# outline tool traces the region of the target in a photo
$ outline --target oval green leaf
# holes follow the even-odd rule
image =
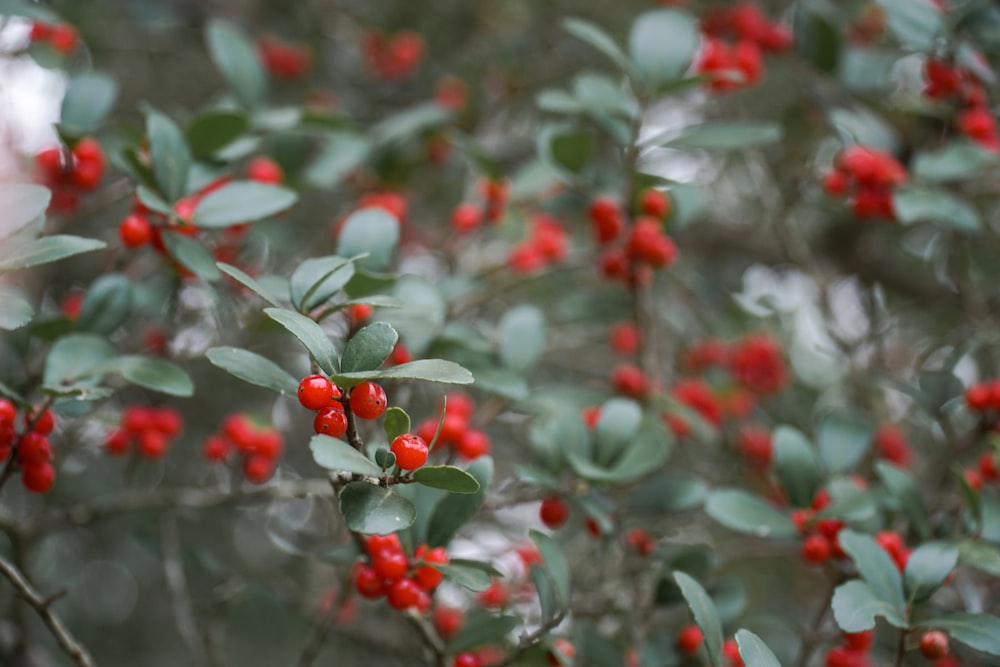
[[[376,477],[382,475],[382,469],[373,461],[344,441],[322,434],[316,434],[310,440],[310,449],[316,463],[326,469]]]
[[[343,373],[358,373],[378,369],[391,354],[398,340],[398,334],[392,326],[384,322],[375,322],[357,331],[348,341],[344,349],[341,361],[341,369]]]
[[[385,535],[408,528],[416,520],[416,511],[412,503],[390,489],[360,481],[348,484],[340,493],[339,506],[348,528],[357,533]]]
[[[678,586],[690,609],[695,622],[702,631],[709,664],[718,664],[721,657],[723,638],[722,624],[713,601],[701,585],[693,578],[683,572],[677,571],[672,574]]]
[[[417,469],[412,476],[414,481],[428,487],[446,490],[453,493],[466,494],[478,493],[481,484],[474,476],[458,467],[444,465],[442,466],[425,466]]]
[[[400,221],[381,207],[370,207],[354,212],[345,220],[338,237],[337,254],[346,257],[361,255],[368,255],[357,262],[359,266],[378,271],[388,267],[399,239]]]
[[[308,317],[289,310],[278,308],[267,308],[263,311],[269,317],[280,324],[296,337],[306,348],[314,360],[327,375],[335,375],[339,369],[336,351],[330,339],[320,326]]]
[[[264,95],[266,87],[266,77],[253,44],[239,28],[223,20],[215,19],[208,25],[206,32],[207,44],[212,60],[244,108],[253,108],[259,105]]]
[[[217,367],[248,383],[263,387],[286,395],[293,396],[297,394],[297,382],[294,377],[269,359],[250,351],[235,347],[223,346],[209,349],[206,353],[208,360]]]
[[[710,493],[705,504],[705,510],[708,515],[724,526],[738,532],[769,538],[782,539],[794,537],[798,532],[791,520],[782,512],[758,497],[737,489],[720,489]]]
[[[772,651],[759,636],[745,629],[740,629],[734,635],[745,667],[781,667],[780,663]]]
[[[0,271],[18,270],[53,262],[72,256],[106,247],[104,242],[93,239],[70,235],[53,235],[32,240],[17,246],[5,254],[0,260]]]
[[[261,220],[285,211],[294,206],[298,199],[297,192],[282,186],[251,181],[233,181],[207,195],[198,203],[193,215],[193,223],[201,228],[217,229]]]

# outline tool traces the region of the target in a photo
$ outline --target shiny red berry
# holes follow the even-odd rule
[[[339,391],[331,381],[322,375],[314,374],[303,378],[298,387],[298,400],[303,407],[312,410],[319,410],[330,406],[339,395]]]
[[[46,435],[50,434],[53,430],[55,425],[55,418],[54,414],[51,410],[47,409],[39,415],[30,417],[33,422],[32,427],[32,431],[37,434]]]
[[[924,633],[921,637],[919,645],[921,654],[926,658],[932,660],[941,658],[949,654],[949,641],[948,637],[944,632],[937,630],[932,630]]]
[[[476,429],[467,429],[458,440],[456,443],[456,451],[460,457],[468,460],[472,460],[484,455],[489,454],[491,450],[491,442],[489,436],[483,431]]]
[[[404,578],[396,581],[389,587],[386,594],[389,605],[398,610],[405,610],[417,606],[420,600],[422,591],[413,579]]]
[[[703,643],[704,639],[701,629],[696,624],[690,624],[683,627],[680,631],[677,637],[677,646],[680,651],[687,655],[695,655]]]
[[[243,464],[243,473],[247,480],[253,483],[262,484],[270,479],[276,470],[277,462],[273,459],[269,457],[253,454],[244,459]]]
[[[346,415],[342,406],[338,403],[332,406],[322,409],[317,412],[313,422],[314,430],[317,434],[322,434],[337,438],[341,437],[346,433],[348,425]]]
[[[385,595],[385,588],[380,577],[372,567],[359,564],[354,571],[354,584],[359,595],[368,599],[376,599]]]
[[[55,472],[52,466],[47,462],[43,462],[35,464],[25,465],[22,470],[22,482],[27,489],[35,493],[45,493],[50,490],[54,482],[55,476]]]
[[[548,527],[554,529],[564,525],[569,516],[569,509],[566,503],[558,496],[550,496],[542,501],[539,511],[539,515],[542,522]]]
[[[387,405],[386,395],[384,389],[376,383],[369,381],[365,381],[353,388],[350,394],[350,406],[354,414],[362,419],[375,419],[385,412]]]
[[[452,663],[452,667],[482,667],[482,662],[477,654],[469,652],[464,652],[456,655]]]
[[[403,470],[413,470],[423,465],[428,457],[428,445],[420,436],[410,433],[397,436],[391,444],[390,451],[396,456],[396,465]]]
[[[118,229],[119,237],[125,247],[133,248],[140,247],[147,244],[152,240],[153,232],[153,228],[147,217],[141,214],[133,213],[124,218],[120,224]]]
[[[464,614],[460,609],[444,606],[439,606],[435,608],[432,618],[434,626],[438,633],[446,641],[458,634],[464,626],[465,619]]]
[[[249,179],[257,182],[269,184],[281,184],[284,180],[284,173],[282,168],[278,163],[271,159],[266,157],[257,157],[250,162],[247,168],[247,175]]]
[[[825,563],[830,557],[832,550],[830,542],[824,535],[819,534],[815,534],[808,537],[804,542],[802,546],[802,556],[808,562],[816,565]]]

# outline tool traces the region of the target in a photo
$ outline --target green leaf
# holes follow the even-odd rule
[[[558,595],[551,577],[545,568],[540,565],[534,563],[530,565],[530,574],[538,599],[541,612],[541,620],[546,621],[556,617],[561,610],[562,606],[558,599]]]
[[[21,296],[19,292],[5,285],[0,285],[0,330],[14,330],[28,323],[34,315],[34,311],[31,305]]]
[[[398,340],[398,334],[392,326],[384,322],[375,322],[357,331],[347,342],[341,360],[341,369],[343,373],[357,373],[375,370],[390,356]]]
[[[521,619],[515,616],[482,614],[470,616],[467,620],[464,627],[452,641],[449,646],[451,652],[458,653],[480,647],[485,645],[498,643],[512,631],[521,624]]]
[[[545,317],[539,308],[529,305],[521,305],[507,311],[501,319],[498,326],[499,354],[503,365],[516,372],[523,374],[536,364],[545,349]]]
[[[251,181],[233,181],[208,194],[198,203],[193,215],[193,223],[201,228],[217,229],[261,220],[286,211],[297,203],[299,195],[293,190],[282,186]]]
[[[596,459],[604,465],[610,465],[626,447],[630,444],[637,434],[641,425],[643,417],[642,410],[638,403],[629,399],[613,398],[604,403],[601,407],[600,417],[595,429]]]
[[[959,556],[961,563],[998,577],[1000,577],[1000,549],[983,541],[971,539],[965,539],[959,545]]]
[[[0,239],[10,236],[44,215],[51,199],[51,193],[48,188],[40,185],[24,183],[0,183]]]
[[[956,545],[943,542],[925,542],[911,552],[904,571],[905,586],[911,601],[923,601],[932,595],[945,581],[957,565],[960,551]]]
[[[773,437],[774,459],[773,467],[792,504],[797,507],[808,507],[822,481],[822,474],[816,454],[810,442],[800,431],[788,426],[780,426],[775,429]]]
[[[908,187],[898,189],[893,192],[893,208],[897,219],[904,224],[910,224],[918,222],[933,222],[961,230],[976,231],[981,228],[980,216],[970,205],[946,192],[927,188]]]
[[[696,477],[686,477],[664,472],[654,476],[640,484],[633,492],[629,499],[628,507],[630,512],[638,515],[649,514],[653,515],[695,508],[703,504],[708,495],[708,489],[704,481]]]
[[[562,23],[562,27],[570,34],[591,46],[606,56],[620,68],[625,73],[634,78],[636,74],[635,67],[616,42],[596,24],[578,18],[567,18]]]
[[[212,253],[198,240],[190,236],[164,230],[161,235],[164,245],[172,258],[200,278],[210,282],[218,280],[221,276]]]
[[[154,177],[159,190],[169,202],[174,202],[184,194],[187,188],[191,159],[191,155],[183,134],[180,129],[170,118],[156,111],[148,113],[146,121],[146,130],[149,142]]]
[[[175,214],[172,207],[161,197],[159,193],[143,183],[139,183],[136,187],[136,197],[141,203],[151,210],[162,214],[166,216],[172,216]]]
[[[888,27],[901,45],[910,50],[920,52],[929,52],[934,48],[936,40],[944,31],[942,11],[929,0],[877,0],[878,4],[885,10]]]
[[[81,331],[90,331],[103,334],[110,334],[123,324],[130,315],[132,303],[132,283],[125,275],[116,273],[100,276],[89,288],[84,298],[76,324],[76,328]]]
[[[411,432],[411,421],[409,416],[402,407],[394,406],[387,409],[384,416],[384,429],[386,433],[387,440],[390,444],[397,436]]]
[[[440,466],[424,466],[416,470],[412,476],[414,481],[428,487],[440,489],[459,494],[473,494],[479,491],[480,485],[476,478],[464,470],[454,466],[444,465]]]
[[[456,363],[440,359],[421,359],[384,369],[374,371],[334,374],[336,383],[349,387],[367,379],[396,379],[419,380],[448,384],[471,384],[474,379],[471,372]]]
[[[344,289],[355,274],[355,265],[351,259],[334,255],[308,259],[302,262],[291,275],[290,282],[290,292],[292,303],[303,312],[307,312],[324,303],[340,290]]]
[[[944,630],[955,640],[966,645],[975,650],[995,656],[1000,656],[1000,618],[987,614],[958,613],[939,618],[932,619],[922,623],[922,626]]]
[[[265,74],[252,43],[240,29],[230,23],[214,18],[208,26],[206,32],[207,45],[213,61],[241,104],[246,108],[252,109],[260,104],[265,93],[266,83]]]
[[[319,466],[331,470],[342,471],[374,477],[379,477],[382,473],[380,466],[346,442],[323,434],[317,434],[310,439],[310,447],[314,460]]]
[[[876,472],[891,495],[899,501],[902,509],[907,515],[913,527],[923,541],[930,537],[930,527],[927,509],[912,477],[902,469],[885,462],[878,462],[875,466]]]
[[[267,308],[263,311],[273,320],[279,323],[297,338],[306,348],[314,360],[327,375],[336,375],[339,369],[337,354],[332,342],[320,326],[308,317],[292,311],[279,308]]]
[[[69,82],[62,102],[60,116],[60,129],[73,136],[81,136],[94,130],[113,107],[118,93],[118,86],[114,79],[103,73],[91,71],[76,75]]]
[[[737,489],[720,489],[710,493],[705,504],[705,510],[708,515],[724,526],[738,532],[775,539],[786,539],[796,536],[798,532],[794,524],[784,513],[758,497]]]
[[[320,189],[331,189],[345,179],[354,171],[365,163],[372,151],[372,144],[365,138],[354,133],[338,132],[327,135],[318,155],[306,169],[303,175],[304,181],[312,187]]]
[[[46,359],[43,377],[43,384],[48,387],[57,388],[61,385],[75,384],[79,378],[95,376],[99,380],[100,375],[97,371],[116,355],[116,350],[104,337],[90,334],[72,334],[59,339],[52,347]]]
[[[480,484],[479,490],[474,494],[447,494],[435,507],[428,525],[427,542],[430,547],[445,546],[452,540],[455,535],[478,511],[485,499],[486,493],[493,477],[494,463],[490,456],[481,456],[470,464],[468,471]]]
[[[873,594],[890,605],[901,615],[905,614],[906,604],[903,589],[903,582],[899,570],[889,554],[876,543],[871,537],[845,528],[838,535],[838,542],[843,549],[852,559],[859,573],[868,585]]]
[[[571,576],[569,564],[559,544],[551,537],[537,530],[530,530],[529,536],[535,544],[542,557],[546,570],[551,577],[560,607],[565,609],[570,603]]]
[[[62,19],[59,15],[47,7],[36,3],[32,0],[0,0],[0,15],[21,16],[46,23],[53,24],[59,23]]]
[[[38,238],[16,246],[0,258],[0,271],[18,270],[53,262],[72,256],[107,247],[104,242],[93,239],[70,235],[53,235]]]
[[[639,16],[633,25],[629,37],[629,53],[646,88],[653,91],[683,76],[691,63],[699,45],[699,29],[697,21],[688,13],[670,9],[661,9],[647,12]]]
[[[716,123],[687,127],[681,134],[661,143],[653,139],[648,144],[658,143],[663,146],[678,149],[729,150],[744,149],[774,143],[781,140],[783,133],[782,127],[776,123],[764,121],[744,121],[740,122]]]
[[[936,150],[918,152],[913,161],[912,171],[916,178],[936,182],[946,182],[968,178],[980,174],[987,169],[995,166],[1000,162],[997,155],[972,141],[966,140],[957,140],[948,143]]]
[[[816,440],[820,455],[827,468],[834,472],[845,472],[851,470],[864,456],[870,448],[874,429],[874,422],[870,417],[861,413],[847,410],[840,410],[827,415],[820,424],[816,432]]]
[[[401,111],[381,121],[370,129],[369,134],[377,144],[388,144],[414,137],[423,132],[446,124],[452,117],[452,112],[435,103],[424,103]]]
[[[841,630],[848,633],[856,633],[872,629],[875,625],[875,618],[880,615],[897,627],[903,628],[907,625],[905,620],[899,615],[899,611],[890,603],[878,597],[864,581],[855,579],[838,586],[835,591],[831,603],[836,623]]]
[[[432,564],[433,567],[459,586],[477,592],[484,591],[489,588],[492,582],[492,576],[482,568],[468,565],[454,559],[446,564]]]
[[[246,382],[269,389],[285,395],[296,396],[298,383],[294,377],[269,359],[248,350],[234,347],[224,346],[211,348],[206,352],[206,356],[211,363],[221,369]]]
[[[349,483],[340,493],[339,506],[348,528],[352,531],[367,534],[375,534],[384,535],[408,528],[416,520],[416,511],[412,503],[390,489],[377,486],[361,481]]]
[[[358,261],[358,265],[376,271],[383,270],[388,267],[399,239],[400,223],[395,217],[381,207],[369,207],[354,212],[345,220],[338,237],[337,254],[346,257],[368,254],[368,256]]]
[[[740,629],[734,635],[745,667],[781,667],[780,663],[772,651],[759,636],[745,629]]]
[[[188,124],[185,134],[187,142],[195,158],[203,160],[211,159],[218,151],[227,146],[247,132],[249,128],[249,122],[244,114],[236,111],[221,109],[216,109],[203,112],[194,117]]]
[[[675,571],[673,576],[692,613],[695,622],[702,631],[709,664],[718,664],[721,658],[723,639],[722,624],[714,603],[702,586],[694,579],[683,572]]]
[[[237,267],[221,262],[217,262],[216,265],[218,269],[258,295],[268,303],[277,308],[281,308],[281,305],[277,298],[255,279],[247,274]]]
[[[655,470],[665,461],[668,454],[668,435],[661,425],[652,426],[647,422],[645,426],[623,450],[610,468],[595,465],[577,452],[571,451],[566,452],[567,459],[576,472],[583,477],[592,481],[618,483],[630,482]]]
[[[166,360],[136,355],[124,355],[108,361],[100,367],[100,371],[108,373],[116,373],[129,383],[154,391],[171,395],[185,397],[193,395],[194,385],[189,375],[181,368],[175,364]]]
[[[557,172],[569,178],[581,173],[593,154],[596,147],[596,136],[592,130],[569,123],[550,123],[542,125],[537,134],[537,147],[540,157]]]

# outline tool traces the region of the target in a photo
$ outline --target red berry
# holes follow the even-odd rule
[[[385,594],[385,588],[381,579],[373,568],[359,563],[354,570],[353,575],[355,587],[359,595],[368,599],[376,599]]]
[[[416,606],[419,602],[422,592],[418,585],[412,579],[404,578],[396,581],[389,587],[386,593],[387,599],[391,607],[402,611]]]
[[[456,444],[456,451],[460,457],[468,460],[472,460],[484,455],[489,454],[491,450],[491,442],[488,435],[483,431],[476,429],[467,429],[458,440]]]
[[[997,465],[997,457],[995,453],[991,451],[982,454],[978,461],[978,469],[982,479],[987,482],[997,482],[1000,478],[1000,472]]]
[[[870,630],[854,633],[843,633],[842,637],[846,645],[852,650],[866,653],[870,651],[873,645],[874,639],[874,632]]]
[[[25,466],[38,465],[48,462],[51,458],[51,446],[49,441],[44,435],[36,433],[28,433],[21,436],[17,443],[17,454],[19,462]]]
[[[901,467],[909,467],[912,456],[912,450],[901,428],[893,424],[881,424],[876,431],[874,438],[877,449],[881,457]]]
[[[369,381],[365,381],[353,388],[350,394],[350,406],[354,414],[362,419],[375,419],[385,412],[387,405],[386,395],[384,389],[376,383]]]
[[[272,477],[276,469],[276,461],[269,457],[252,454],[243,460],[243,472],[246,479],[253,483],[262,484]]]
[[[482,662],[476,653],[466,652],[456,655],[452,663],[452,667],[482,667]]]
[[[632,364],[621,364],[612,370],[610,379],[611,383],[618,392],[624,395],[634,398],[641,398],[649,389],[649,383],[645,375],[639,367]]]
[[[151,428],[160,432],[169,438],[175,437],[180,433],[183,428],[183,419],[178,411],[172,408],[166,407],[154,411],[152,415],[152,423]]]
[[[398,435],[391,444],[390,450],[396,457],[396,465],[403,470],[413,470],[423,465],[428,457],[428,445],[423,439],[412,433]]]
[[[156,430],[146,430],[139,434],[138,439],[138,448],[140,453],[147,458],[152,459],[158,459],[165,455],[169,444],[169,440],[168,436],[161,432]]]
[[[203,455],[208,461],[217,462],[225,460],[228,454],[230,445],[226,438],[220,435],[211,435],[205,442],[203,446]]]
[[[523,242],[514,246],[508,256],[507,262],[510,269],[516,273],[532,273],[539,270],[545,266],[546,259],[544,254],[538,246],[529,242]]]
[[[329,379],[321,375],[314,374],[303,378],[298,387],[298,399],[301,405],[310,410],[318,410],[331,406],[339,396],[339,391]]]
[[[111,433],[105,441],[104,446],[106,452],[110,455],[123,455],[127,453],[131,447],[132,437],[129,432],[123,429],[117,429]]]
[[[735,379],[752,392],[763,395],[775,394],[785,388],[788,382],[788,370],[781,353],[781,349],[778,342],[767,334],[753,334],[738,342],[732,349],[729,362],[731,371]]]
[[[755,469],[763,470],[770,466],[773,456],[773,446],[770,432],[758,426],[746,425],[740,429],[738,437],[738,446],[741,453]]]
[[[894,557],[905,550],[905,545],[900,534],[894,531],[882,531],[875,536],[875,540],[889,555]]]
[[[119,226],[119,238],[126,247],[133,248],[140,247],[150,242],[153,235],[153,229],[151,223],[144,215],[136,213],[132,213],[122,220]]]
[[[969,408],[975,411],[980,412],[987,410],[992,405],[992,393],[990,385],[986,383],[976,383],[967,388],[965,392],[965,401]]]
[[[372,557],[372,566],[379,577],[386,583],[390,583],[400,579],[406,574],[409,568],[409,560],[403,552],[396,550],[386,549],[375,553]]]
[[[868,663],[865,653],[859,652],[843,646],[839,646],[831,649],[827,654],[825,660],[826,667],[867,667]]]
[[[725,659],[729,661],[729,667],[744,667],[744,663],[740,654],[738,644],[734,639],[726,639],[722,648],[722,654]]]
[[[656,543],[643,528],[633,528],[626,534],[625,538],[626,544],[636,550],[639,555],[644,557],[650,555],[655,548]]]
[[[460,609],[444,606],[439,606],[435,608],[432,619],[435,628],[440,636],[447,641],[459,633],[464,626],[465,619],[464,614]]]
[[[552,529],[560,528],[566,522],[569,516],[569,509],[566,503],[558,496],[551,496],[544,499],[540,505],[539,514],[542,522],[548,527]]]
[[[104,170],[104,165],[99,163],[91,162],[78,161],[71,173],[72,182],[84,190],[93,190],[99,183],[103,176]]]
[[[553,667],[559,667],[565,664],[572,664],[575,653],[575,647],[567,640],[563,638],[557,638],[552,642],[552,646],[547,655],[547,662]]]
[[[257,182],[271,184],[281,184],[284,180],[284,173],[282,167],[275,161],[267,157],[256,157],[248,164],[247,171],[247,175],[249,179]]]
[[[33,421],[32,430],[35,433],[42,435],[48,435],[53,431],[55,424],[55,419],[54,414],[51,410],[47,409],[40,414],[41,415],[32,416]]]
[[[815,534],[810,536],[803,542],[802,549],[802,555],[805,560],[812,564],[819,565],[824,563],[830,558],[832,550],[830,541],[823,534]]]
[[[937,630],[932,630],[922,634],[919,645],[921,654],[926,658],[930,660],[934,660],[948,655],[949,649],[949,641],[948,637],[944,632]]]
[[[474,204],[466,202],[457,206],[452,213],[451,220],[451,225],[455,232],[459,234],[464,234],[470,232],[479,226],[483,219],[483,210]]]
[[[335,405],[322,409],[317,412],[313,422],[314,430],[317,434],[324,434],[332,437],[339,438],[346,433],[348,425],[346,415],[344,411],[343,406],[338,403]]]
[[[255,436],[254,455],[263,457],[274,460],[280,457],[284,449],[284,441],[280,433],[272,428],[258,432]]]
[[[373,313],[373,307],[368,304],[352,304],[346,311],[348,317],[350,321],[357,325],[361,324],[369,319]]]
[[[666,218],[669,214],[671,210],[671,203],[668,195],[661,191],[654,188],[647,188],[640,196],[640,207],[643,214],[660,219]]]
[[[34,21],[31,26],[29,38],[32,43],[47,40],[51,32],[51,25],[38,21]]]
[[[612,349],[616,352],[623,355],[630,355],[636,353],[641,343],[641,333],[634,323],[629,321],[625,321],[615,324],[610,333],[609,338]]]
[[[54,482],[55,476],[55,472],[52,466],[47,462],[25,465],[22,470],[22,483],[28,490],[37,493],[45,493],[50,490]]]
[[[700,628],[694,624],[688,624],[681,629],[677,638],[677,646],[680,651],[687,655],[695,655],[700,648],[704,640],[703,634]]]
[[[13,423],[16,417],[17,411],[13,403],[9,400],[0,398],[0,422],[8,422]]]
[[[222,430],[225,436],[229,438],[240,452],[244,454],[250,454],[256,444],[255,435],[255,430],[249,418],[245,414],[237,413],[226,417],[222,425]]]
[[[827,173],[824,177],[822,183],[824,192],[831,197],[838,197],[846,194],[849,185],[848,178],[843,172],[835,170]]]
[[[369,555],[373,557],[376,554],[384,550],[398,551],[402,551],[402,545],[399,536],[394,533],[386,535],[371,535],[366,540],[366,549]]]
[[[414,577],[418,585],[424,590],[430,592],[437,588],[443,580],[443,573],[433,566],[435,564],[439,565],[448,563],[448,557],[444,548],[438,547],[433,549],[428,550],[426,554],[421,555],[418,549],[418,559],[423,561],[426,564],[416,568]]]
[[[53,49],[63,55],[67,55],[76,50],[78,41],[78,34],[75,28],[71,25],[65,23],[52,26],[48,41]]]
[[[482,605],[487,608],[494,609],[501,608],[507,605],[510,597],[510,592],[506,585],[499,581],[494,580],[488,589],[479,593],[478,598]]]

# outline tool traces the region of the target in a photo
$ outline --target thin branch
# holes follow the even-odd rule
[[[501,661],[493,663],[492,667],[505,667],[513,664],[519,660],[521,656],[541,641],[547,635],[549,631],[560,625],[566,616],[568,610],[565,606],[558,614],[550,619],[532,633],[522,636],[517,647]]]
[[[177,517],[175,511],[166,511],[161,518],[161,539],[164,573],[171,600],[171,606],[177,630],[187,652],[192,666],[197,667],[208,667],[209,663],[206,643],[195,621],[194,612],[184,570]]]
[[[418,631],[426,644],[434,654],[435,659],[435,663],[441,667],[447,667],[447,649],[443,641],[432,626],[429,624],[425,618],[411,615],[407,615],[408,620]]]
[[[80,667],[97,667],[88,650],[74,638],[58,616],[53,613],[46,598],[39,594],[33,587],[20,570],[4,558],[0,557],[0,574],[7,578],[27,604],[33,608],[48,628],[64,652]]]

